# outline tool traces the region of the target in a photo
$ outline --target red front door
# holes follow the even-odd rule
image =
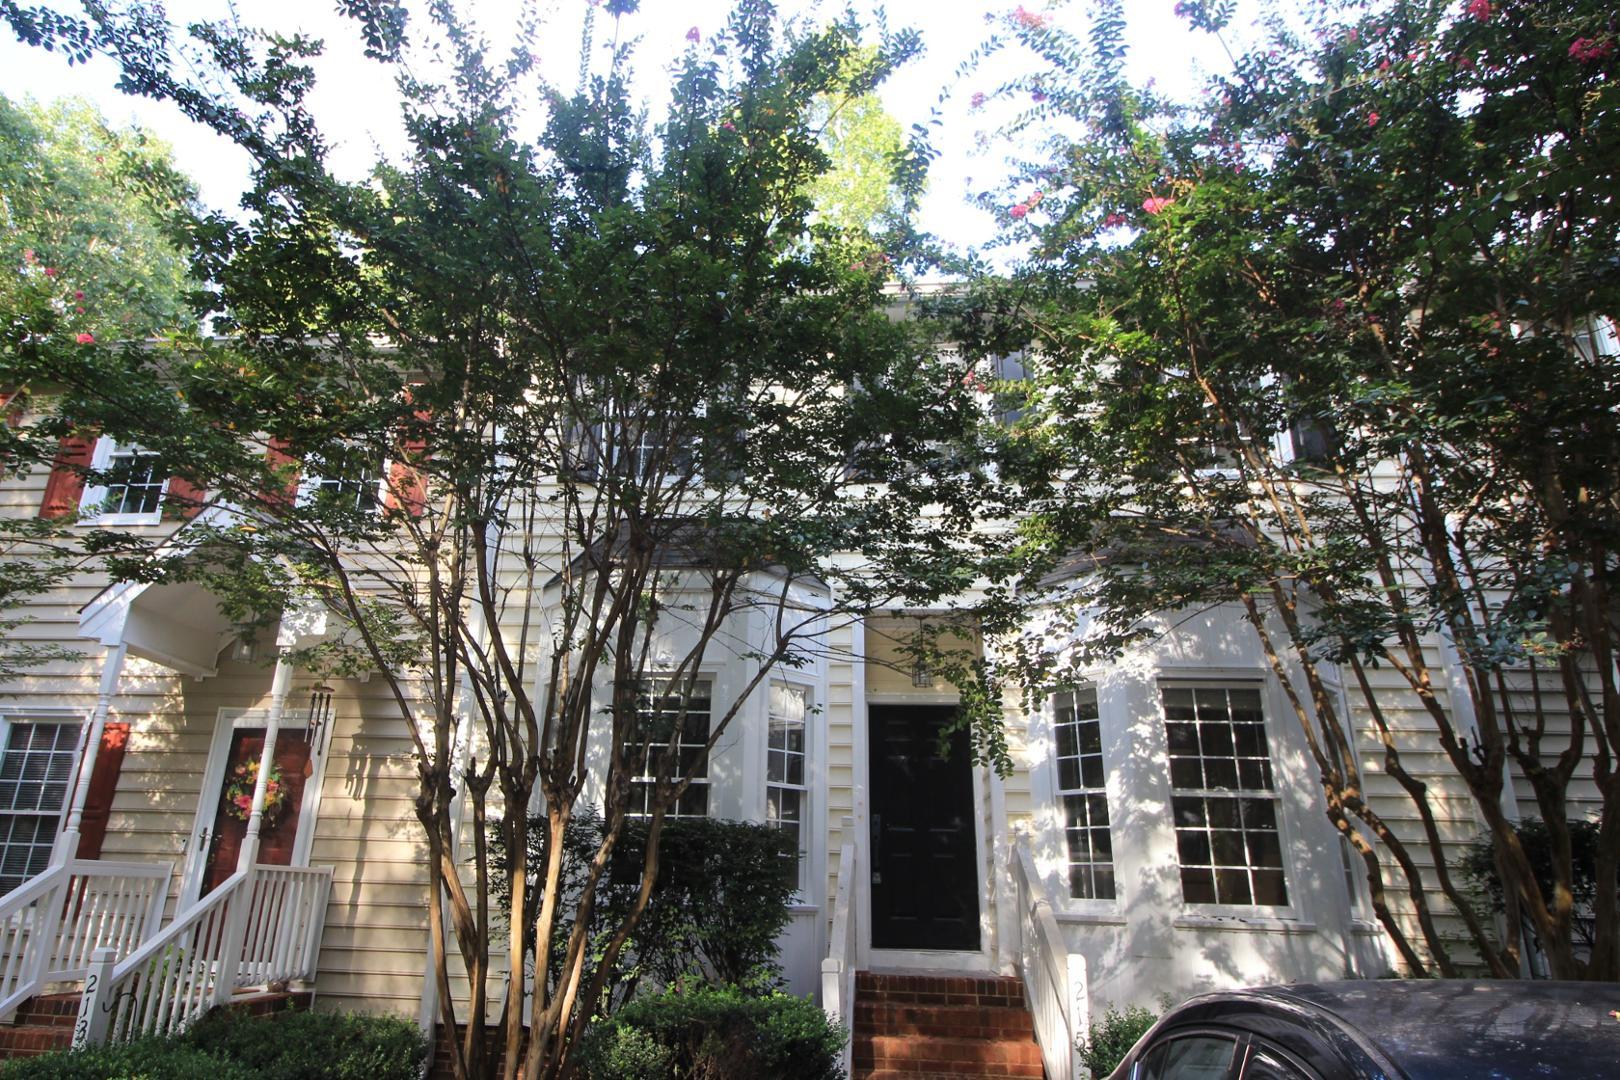
[[[281,730],[276,741],[275,762],[281,776],[272,775],[282,790],[283,800],[274,814],[267,814],[262,826],[257,864],[290,865],[293,856],[310,752],[306,730]],[[219,793],[201,895],[206,895],[235,872],[247,825],[242,809],[233,803],[229,794],[239,766],[259,760],[263,750],[265,734],[264,728],[239,728],[233,732],[224,776]],[[241,784],[242,788],[251,796],[251,786]]]

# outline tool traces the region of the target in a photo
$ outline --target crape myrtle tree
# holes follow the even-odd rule
[[[1095,4],[1087,32],[1069,34],[1045,14],[1020,8],[1005,19],[988,49],[1025,48],[1034,61],[994,92],[1026,103],[1014,130],[1041,135],[1006,189],[982,197],[1001,216],[1017,269],[982,281],[962,307],[959,336],[971,357],[1030,349],[1032,378],[998,388],[1028,413],[1006,442],[1006,475],[1022,481],[1033,509],[1018,537],[1034,580],[1058,557],[1093,557],[1074,604],[1097,611],[1098,633],[1077,653],[1031,637],[1018,661],[1038,684],[1126,645],[1152,612],[1227,603],[1244,611],[1309,742],[1329,815],[1363,860],[1375,911],[1410,971],[1452,974],[1471,961],[1502,977],[1520,973],[1521,923],[1532,931],[1554,977],[1612,979],[1620,975],[1620,930],[1614,888],[1596,890],[1590,948],[1575,947],[1571,822],[1598,821],[1596,881],[1613,882],[1620,851],[1620,695],[1615,671],[1620,375],[1610,335],[1620,303],[1616,253],[1620,28],[1608,3],[1475,0],[1471,3],[1302,4],[1269,11],[1200,101],[1180,104],[1126,77],[1122,4]],[[1505,934],[1458,882],[1456,853],[1412,755],[1440,759],[1471,796],[1504,886]],[[1371,803],[1338,684],[1376,739],[1368,750],[1409,799],[1399,828]],[[1552,856],[1542,889],[1505,807],[1507,778],[1545,824]],[[1177,10],[1194,28],[1229,39],[1232,4],[1183,2]],[[1432,732],[1413,741],[1381,681],[1392,670]],[[1403,893],[1416,929],[1396,912],[1391,891]],[[1460,941],[1441,918],[1449,909],[1467,932]],[[1462,675],[1446,694],[1445,653]]]
[[[333,177],[307,97],[318,43],[221,25],[195,25],[182,43],[151,8],[5,9],[19,35],[119,61],[126,89],[168,100],[250,151],[256,164],[243,220],[207,217],[195,225],[195,268],[214,296],[214,336],[147,350],[94,352],[57,372],[68,416],[136,437],[209,501],[235,510],[196,516],[183,558],[101,531],[120,575],[203,580],[246,625],[297,605],[324,608],[340,631],[293,657],[303,666],[340,675],[371,670],[387,682],[414,744],[440,1022],[466,1025],[453,1057],[457,1076],[524,1076],[562,1076],[657,878],[661,826],[750,693],[826,651],[827,632],[875,609],[933,602],[969,581],[977,470],[966,434],[981,413],[956,359],[942,359],[921,327],[895,315],[885,280],[908,253],[879,251],[868,233],[812,227],[810,185],[829,166],[809,102],[866,93],[918,46],[915,34],[884,35],[866,52],[853,21],[784,28],[768,2],[743,0],[723,26],[687,35],[664,119],[650,124],[629,97],[633,2],[593,7],[587,39],[612,43],[585,56],[577,89],[550,86],[536,67],[533,25],[499,56],[446,4],[417,19],[393,4],[346,3],[373,59],[397,71],[410,152],[356,184]],[[646,811],[640,895],[598,953],[589,915],[629,813]],[[699,666],[725,648],[745,655],[751,676],[735,700],[715,701],[703,754],[676,754]],[[595,773],[604,826],[582,881],[561,890],[563,837]],[[525,996],[523,934],[505,931],[540,892],[530,941],[549,942],[566,904],[574,929],[563,951],[542,956]],[[539,806],[549,859],[532,881],[523,862],[531,806]],[[487,830],[497,818],[506,890],[494,898]],[[517,972],[502,1010],[487,995],[494,971]],[[464,717],[476,737],[464,763],[455,750]],[[468,821],[460,866],[454,853],[458,814]],[[744,614],[761,636],[739,639]],[[896,158],[901,182],[918,170]]]

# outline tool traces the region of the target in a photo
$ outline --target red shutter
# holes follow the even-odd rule
[[[192,519],[202,508],[205,500],[206,490],[179,476],[170,476],[168,482],[165,497],[164,516]]]
[[[289,507],[294,503],[299,485],[297,460],[289,451],[290,444],[288,440],[272,436],[267,442],[266,465],[275,474],[289,476],[286,485],[265,492],[265,502],[273,508],[282,509]]]
[[[107,722],[104,726],[100,745],[90,779],[80,827],[80,838],[75,858],[82,859],[99,859],[109,822],[112,803],[131,728],[127,722]]]
[[[96,437],[66,436],[60,440],[59,447],[46,487],[38,517],[49,519],[62,518],[78,511],[85,485],[85,472],[92,465]]]
[[[385,505],[387,509],[403,508],[411,517],[418,517],[424,512],[426,501],[426,487],[424,479],[415,465],[425,458],[427,445],[425,439],[413,437],[407,432],[403,432],[400,444],[400,458],[394,461],[391,466]],[[418,409],[415,414],[418,421],[424,423],[429,419],[430,413],[424,409]]]

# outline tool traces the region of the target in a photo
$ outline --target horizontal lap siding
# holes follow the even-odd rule
[[[1455,862],[1481,831],[1472,797],[1441,747],[1433,720],[1402,675],[1388,666],[1368,669],[1368,678],[1404,770],[1426,785],[1425,802],[1435,817],[1445,861],[1454,870]],[[1365,700],[1353,680],[1348,687],[1349,711],[1368,801],[1406,846],[1423,879],[1425,896],[1452,958],[1465,968],[1478,963],[1464,925],[1441,890],[1422,823],[1422,814],[1396,779],[1386,772],[1383,739]],[[1389,854],[1380,848],[1387,898],[1394,915],[1419,954],[1428,957],[1405,879]],[[1443,687],[1436,692],[1442,707],[1451,708],[1450,694]],[[1427,654],[1431,665],[1438,664],[1439,656],[1432,648]]]

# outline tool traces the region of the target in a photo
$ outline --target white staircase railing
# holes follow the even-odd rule
[[[233,875],[121,962],[108,950],[98,951],[86,979],[72,1041],[75,1047],[180,1031],[217,1004],[224,1004],[238,987],[313,977],[332,870],[258,866]]]
[[[1026,842],[1014,844],[1013,874],[1020,936],[1019,966],[1048,1080],[1080,1080],[1082,1067],[1076,1041],[1089,1030],[1089,999],[1084,958],[1069,951],[1053,912],[1053,907],[1036,870]]]
[[[135,951],[158,930],[172,869],[169,864],[146,864],[74,859],[51,867],[0,899],[0,1018],[5,1018],[48,983],[81,980],[87,975],[94,952],[106,949],[120,959]]]
[[[240,967],[234,983],[239,987],[285,982],[312,975],[316,971],[320,938],[331,885],[332,868],[260,867],[256,869]]]
[[[828,956],[823,959],[821,968],[823,1009],[844,1030],[846,1037],[842,1053],[843,1075],[851,1076],[852,1048],[855,1004],[856,928],[853,899],[856,870],[856,849],[854,843],[845,843],[841,848],[829,939]]]

